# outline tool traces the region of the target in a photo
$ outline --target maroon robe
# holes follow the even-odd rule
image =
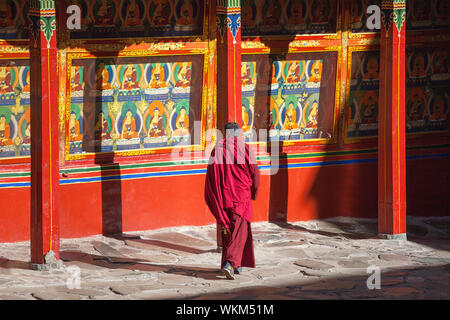
[[[206,203],[219,225],[226,229],[230,229],[231,235],[224,238],[223,245],[222,268],[227,260],[231,262],[234,268],[242,266],[249,267],[254,267],[253,239],[251,230],[252,212],[252,206],[251,201],[256,199],[260,176],[255,157],[249,150],[249,146],[237,138],[226,138],[219,142],[212,152],[207,170],[205,188],[205,197]]]

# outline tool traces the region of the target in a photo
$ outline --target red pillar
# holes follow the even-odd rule
[[[382,0],[381,15],[382,19],[380,49],[380,85],[378,131],[378,232],[380,236],[387,238],[406,239],[406,181],[405,168],[406,164],[405,155],[405,32],[406,2],[397,0]]]
[[[56,204],[56,195],[58,183],[58,101],[57,97],[58,89],[56,32],[55,0],[30,0],[29,17],[32,23],[30,33],[31,107],[31,238],[31,264],[38,268],[46,263],[51,255],[46,255],[51,251],[55,254],[55,258],[59,260],[59,222]]]
[[[212,4],[216,6],[217,54],[217,128],[225,137],[224,126],[227,122],[236,122],[242,127],[242,101],[241,78],[241,11],[240,0],[218,0]],[[217,244],[218,248],[222,246],[221,229],[217,224]]]
[[[225,123],[230,122],[236,122],[242,126],[242,103],[241,80],[241,15],[240,0],[217,0],[216,4],[217,38],[217,128],[222,131]]]

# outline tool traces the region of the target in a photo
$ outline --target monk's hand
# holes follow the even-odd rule
[[[226,235],[231,235],[231,232],[229,228],[222,227],[222,232]]]

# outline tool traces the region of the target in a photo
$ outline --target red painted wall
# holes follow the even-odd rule
[[[184,225],[204,225],[214,223],[213,217],[209,212],[203,199],[204,175],[191,175],[148,179],[72,184],[59,186],[58,208],[60,216],[61,238],[72,238],[100,234],[104,231],[119,231],[128,232]],[[290,169],[282,169],[274,176],[262,175],[260,192],[257,200],[253,202],[254,208],[254,221],[285,220],[293,222],[341,216],[373,218],[377,218],[377,163],[369,163]],[[407,215],[422,216],[441,216],[450,214],[450,157],[407,160]],[[30,209],[29,205],[30,188],[0,188],[0,242],[24,241],[29,239]]]

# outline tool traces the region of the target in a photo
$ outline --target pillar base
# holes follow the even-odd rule
[[[43,264],[34,263],[30,262],[30,267],[32,270],[41,271],[49,271],[55,269],[62,269],[64,266],[62,261],[61,260],[57,260],[54,252],[53,251],[49,251],[45,256],[44,261],[45,259],[45,263]]]
[[[398,234],[384,234],[380,233],[379,232],[378,237],[382,239],[393,240],[407,240],[407,235],[406,233]]]

